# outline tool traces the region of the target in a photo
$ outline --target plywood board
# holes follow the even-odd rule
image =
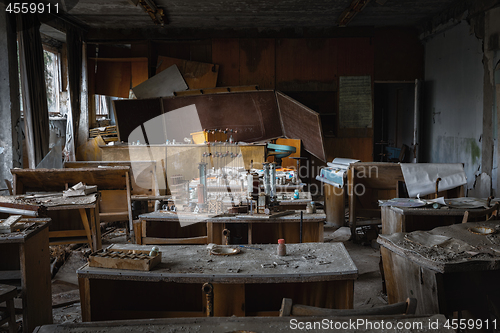
[[[276,91],[276,96],[282,123],[283,133],[287,138],[299,139],[303,142],[304,149],[321,160],[326,161],[320,116],[318,113],[308,108],[282,93]]]
[[[168,68],[155,75],[148,80],[140,84],[132,89],[136,97],[140,99],[160,97],[169,96],[173,96],[175,91],[180,91],[188,89],[188,87],[184,79],[177,66],[178,65],[173,65]]]
[[[370,76],[341,76],[339,79],[339,127],[344,128],[372,128],[373,116],[372,81]]]
[[[257,85],[262,89],[275,89],[275,39],[261,39],[240,39],[240,54],[240,80],[239,84],[244,85]]]
[[[235,38],[225,38],[223,39],[212,39],[212,61],[220,66],[219,69],[219,73],[217,83],[218,86],[236,86],[240,84],[240,58],[239,39]]]
[[[130,134],[139,125],[153,118],[162,114],[161,107],[161,98],[156,98],[154,99],[119,100],[113,101],[115,111],[119,140],[127,142]]]
[[[240,141],[251,142],[265,140],[279,137],[283,135],[280,124],[280,117],[274,91],[255,91],[253,92],[230,93],[207,95],[172,97],[163,99],[164,112],[168,112],[183,107],[190,105],[195,105],[198,113],[202,128],[227,128],[239,131],[233,135],[234,141]]]
[[[219,65],[186,60],[162,56],[159,55],[157,65],[157,74],[173,65],[177,65],[177,66],[185,81],[189,89],[197,89],[212,88],[216,87],[219,67]]]
[[[118,97],[127,98],[129,97],[129,93],[131,81],[131,63],[128,61],[111,61],[89,60],[89,70],[95,72],[95,94]]]

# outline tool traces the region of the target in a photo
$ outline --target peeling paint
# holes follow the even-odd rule
[[[471,157],[472,163],[475,164],[478,162],[481,156],[481,150],[477,143],[476,143],[475,139],[471,138],[470,138],[468,139],[467,140],[466,151]]]

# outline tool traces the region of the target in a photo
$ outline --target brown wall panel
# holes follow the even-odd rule
[[[275,39],[240,39],[240,85],[258,85],[260,89],[275,89]]]
[[[337,89],[336,85],[337,71],[337,52],[336,39],[330,38],[316,38],[312,39],[278,39],[276,43],[276,89],[283,91],[333,91]]]
[[[97,60],[97,70],[95,74],[95,94],[126,98],[128,99],[131,82],[131,63],[128,61],[101,61]],[[90,68],[95,70],[95,61]]]
[[[197,89],[214,88],[216,87],[219,65],[192,61],[182,59],[160,56],[158,58],[156,74],[168,68],[173,65],[177,65],[177,66],[185,81],[189,89]]]
[[[134,87],[142,83],[148,79],[148,63],[147,58],[143,61],[135,61],[131,63],[132,86],[133,87]]]
[[[213,63],[219,65],[219,72],[217,85],[221,87],[230,86],[236,86],[240,85],[240,58],[239,39],[233,38],[227,39],[212,39],[212,55]]]
[[[373,77],[374,69],[374,45],[372,38],[338,38],[338,75],[341,76],[370,75]]]
[[[374,45],[375,45],[374,54],[374,81],[412,81],[423,78],[424,73],[424,47],[418,37],[417,31],[412,29],[379,28],[375,30]]]
[[[358,159],[364,162],[368,162],[373,161],[372,155],[373,147],[373,140],[370,136],[366,138],[325,138],[325,149],[327,153],[327,161],[331,161],[337,157],[349,158]]]

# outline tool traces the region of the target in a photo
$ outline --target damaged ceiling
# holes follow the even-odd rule
[[[260,0],[214,0],[210,1],[200,0],[181,1],[177,0],[153,0],[157,7],[164,10],[166,23],[164,27],[155,24],[142,8],[127,0],[57,0],[64,2],[70,18],[84,26],[89,30],[112,30],[177,29],[264,29],[269,30],[315,28],[331,28],[336,27],[340,16],[351,4],[352,0],[319,0],[315,1],[293,0],[270,1]],[[353,27],[370,26],[370,27],[393,26],[418,27],[426,21],[448,9],[455,4],[457,0],[368,0],[367,4],[362,11],[357,14],[347,26]]]

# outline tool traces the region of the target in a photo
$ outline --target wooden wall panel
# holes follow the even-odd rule
[[[275,39],[240,39],[240,85],[258,85],[260,90],[271,89],[275,89]]]
[[[212,39],[212,62],[219,65],[219,72],[217,85],[222,87],[229,86],[236,86],[240,85],[240,58],[239,39],[233,38],[227,39]]]
[[[423,78],[424,74],[424,47],[418,37],[418,31],[411,29],[380,28],[375,30],[374,43],[375,47],[374,52],[374,81],[412,81]]]
[[[216,87],[219,65],[207,63],[198,62],[175,58],[160,56],[158,58],[156,74],[175,64],[178,66],[180,72],[189,88],[190,89],[197,89],[214,88]]]
[[[148,79],[148,62],[146,57],[143,61],[135,61],[131,63],[132,88],[142,83]]]
[[[95,94],[118,97],[127,98],[129,97],[129,93],[131,82],[131,63],[128,61],[101,61],[97,60],[97,70],[95,74]],[[88,67],[95,70],[95,62]]]
[[[338,38],[338,60],[337,64],[338,68],[338,75],[341,76],[370,75],[373,77],[374,69],[374,45],[372,38]]]
[[[368,162],[373,161],[372,155],[373,147],[373,137],[367,137],[365,138],[325,138],[325,148],[327,156],[327,161],[331,161],[337,157],[358,159],[364,162]]]
[[[337,72],[337,54],[336,39],[330,38],[316,38],[312,39],[278,39],[276,43],[276,89],[283,91],[333,91],[337,90],[336,84]]]

